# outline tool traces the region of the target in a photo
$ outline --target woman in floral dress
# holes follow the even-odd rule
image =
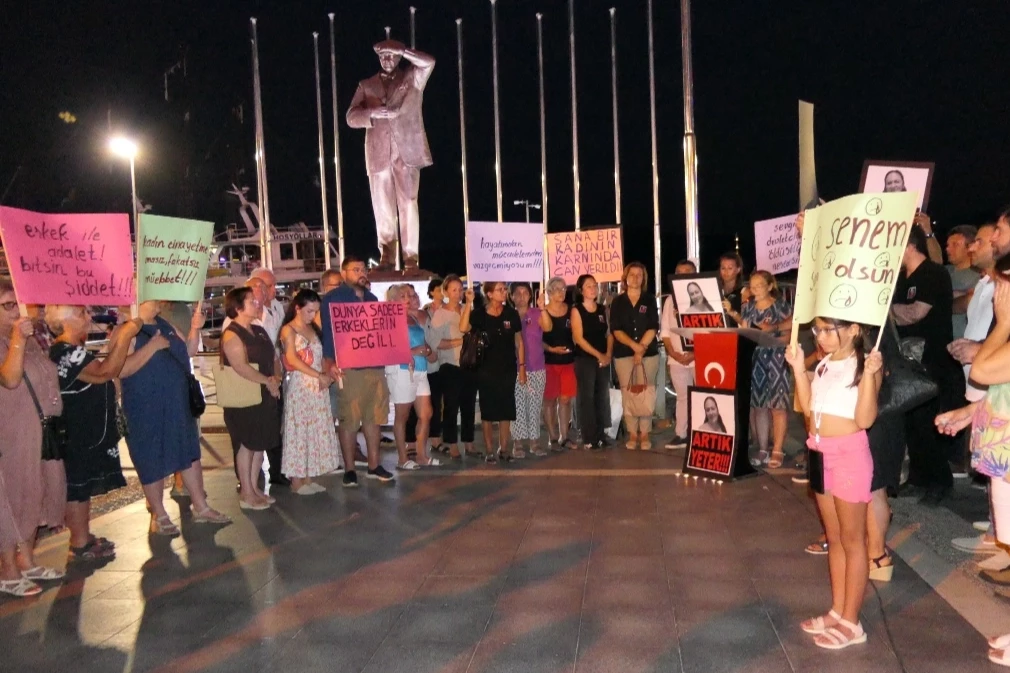
[[[322,349],[320,328],[314,322],[320,306],[320,297],[315,291],[304,289],[299,291],[290,304],[280,334],[284,365],[286,372],[282,438],[284,443],[281,470],[292,482],[292,491],[299,495],[309,495],[326,491],[324,487],[312,481],[314,477],[332,472],[339,467],[339,447],[329,403],[328,389],[333,381],[322,370]]]

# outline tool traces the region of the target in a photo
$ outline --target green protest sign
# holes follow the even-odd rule
[[[851,195],[806,211],[803,231],[793,319],[795,325],[812,321],[816,317],[825,317],[871,325],[882,325],[885,321],[915,213],[918,195],[914,192]]]
[[[209,222],[142,214],[140,220],[138,250],[138,300],[142,302],[152,300],[163,300],[193,302],[202,301],[213,236],[213,223]]]

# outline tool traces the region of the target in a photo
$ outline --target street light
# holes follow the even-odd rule
[[[109,143],[109,149],[113,154],[122,158],[128,159],[130,167],[132,203],[133,224],[135,236],[139,239],[138,203],[135,174],[135,161],[138,151],[138,147],[135,142],[125,137],[118,136],[112,138]]]
[[[527,200],[514,200],[514,205],[522,205],[525,209],[526,223],[530,222],[529,212],[531,208],[538,210],[541,210],[541,205],[539,204],[531,203]]]

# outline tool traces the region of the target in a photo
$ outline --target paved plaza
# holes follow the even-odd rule
[[[207,486],[212,503],[236,519],[229,527],[198,525],[181,515],[181,538],[149,537],[143,501],[96,518],[93,530],[117,542],[118,557],[103,567],[72,565],[67,579],[33,600],[0,600],[0,643],[4,671],[188,672],[231,671],[472,673],[497,671],[706,672],[727,671],[970,672],[1002,670],[986,661],[984,635],[1010,630],[1010,609],[1001,597],[972,580],[967,569],[948,562],[931,549],[918,506],[898,502],[890,539],[900,555],[893,582],[870,586],[862,615],[869,643],[840,652],[820,651],[798,627],[800,620],[824,611],[829,605],[826,560],[802,551],[820,533],[812,502],[786,471],[723,484],[679,477],[680,458],[620,449],[597,454],[578,452],[488,468],[472,460],[463,468],[403,476],[392,486],[365,480],[359,490],[342,490],[338,475],[324,479],[329,492],[301,498],[282,488],[272,510],[246,513],[238,509],[230,466],[208,467]],[[41,542],[43,561],[62,566],[67,542],[65,533]],[[968,530],[971,525],[948,509],[927,511]],[[209,442],[227,457],[226,436],[217,435]],[[391,468],[395,453],[383,455]]]

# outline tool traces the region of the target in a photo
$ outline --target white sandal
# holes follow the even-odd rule
[[[801,629],[806,633],[814,635],[818,635],[824,633],[829,628],[825,624],[825,616],[819,616],[810,620],[801,623]],[[827,615],[838,622],[842,619],[840,615],[832,609]]]
[[[823,633],[816,636],[814,640],[815,645],[824,649],[835,650],[840,650],[852,645],[865,643],[867,640],[867,636],[860,623],[854,624],[843,619],[839,619],[838,624],[836,627],[829,627]],[[852,635],[850,636],[839,630],[837,626],[841,626],[849,630]]]
[[[1010,648],[1010,633],[987,640],[987,644],[993,649],[1004,650]]]
[[[34,596],[42,593],[42,588],[34,582],[25,578],[17,580],[8,580],[0,581],[0,593],[3,593],[19,597],[25,597]]]
[[[65,572],[52,568],[48,568],[41,566],[37,566],[20,572],[24,579],[31,580],[51,581],[63,579],[65,576]]]
[[[194,512],[192,522],[198,524],[202,523],[217,524],[228,524],[232,523],[232,518],[209,507],[206,508],[206,509],[200,512]]]
[[[413,460],[408,460],[402,464],[397,465],[397,469],[403,471],[414,471],[419,470],[421,466]]]
[[[1010,667],[1010,649],[1004,648],[993,648],[988,651],[988,658],[991,662],[1001,666]]]

